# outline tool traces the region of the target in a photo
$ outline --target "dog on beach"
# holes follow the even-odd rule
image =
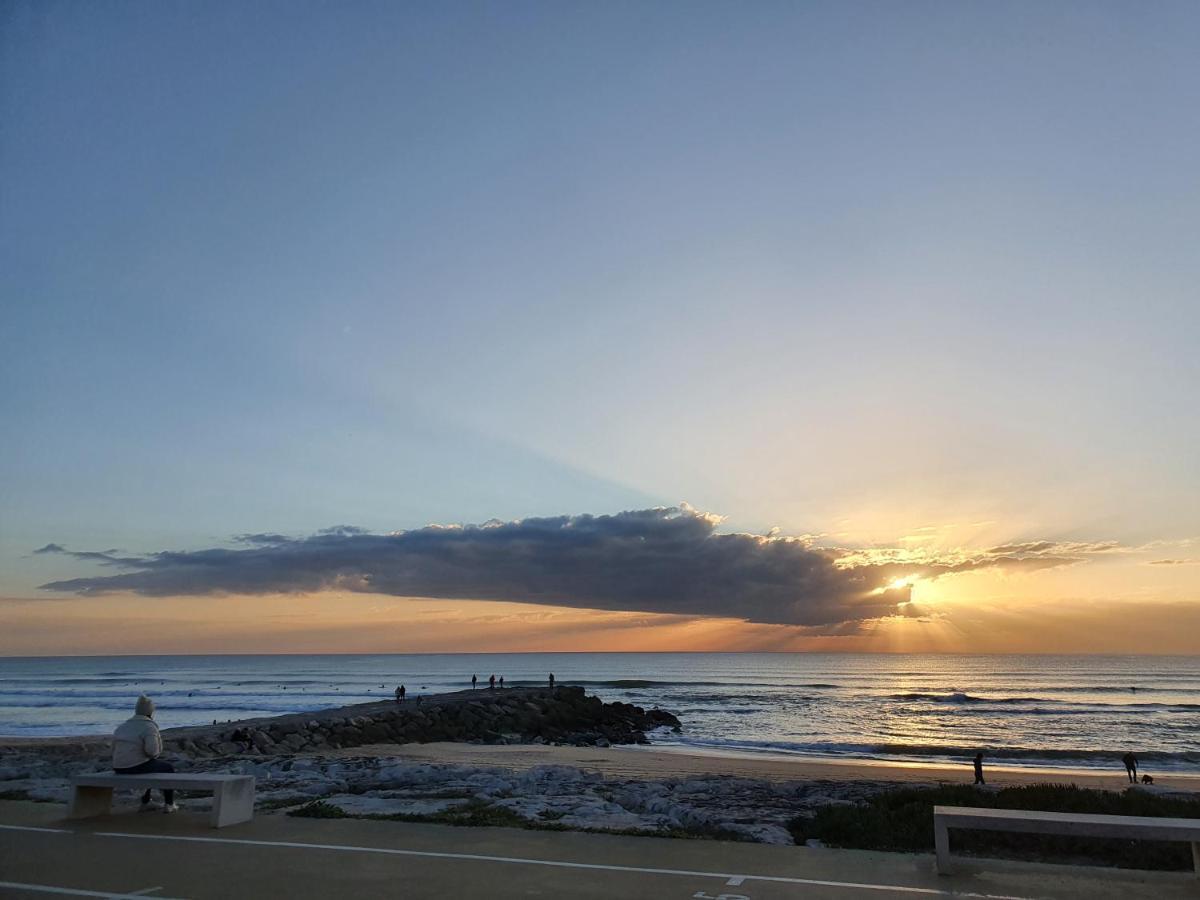
[[[1153,785],[1154,781],[1151,775],[1145,774],[1141,778],[1142,784],[1147,785]]]

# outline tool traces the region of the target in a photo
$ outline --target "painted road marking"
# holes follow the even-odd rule
[[[28,883],[0,881],[0,888],[11,888],[29,892],[74,896],[105,898],[109,900],[124,900],[124,898],[140,898],[144,896],[143,892],[131,893],[97,891]],[[155,900],[181,900],[181,898],[155,898]],[[36,829],[45,831],[46,829]]]
[[[586,863],[474,854],[299,842],[107,832],[93,832],[94,836],[116,838],[300,849],[367,853],[437,859],[462,860],[626,873],[728,879],[735,878],[776,883],[964,898],[979,900],[1031,900],[1024,897],[906,886],[849,882],[781,876],[724,873],[687,870]]]
[[[151,894],[156,892],[162,890],[162,886],[154,886],[145,888],[135,891],[130,892],[130,896],[142,896]]]
[[[726,883],[727,886],[738,886],[742,884],[744,878],[740,876],[736,876],[730,878]]]
[[[71,830],[29,826],[21,826],[0,824],[0,829],[19,831],[25,831],[45,833],[73,833]]]

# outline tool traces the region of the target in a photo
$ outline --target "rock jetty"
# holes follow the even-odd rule
[[[618,702],[605,703],[580,687],[566,686],[550,689],[522,688],[464,691],[397,703],[393,701],[367,703],[309,713],[165,730],[163,736],[165,749],[193,757],[225,756],[235,754],[270,755],[318,752],[373,744],[448,741],[502,744],[507,743],[542,743],[600,746],[649,743],[645,733],[664,726],[678,730],[681,723],[672,713]]]

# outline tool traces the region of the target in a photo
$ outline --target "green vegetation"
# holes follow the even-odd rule
[[[296,810],[291,811],[286,814],[295,817],[329,819],[351,817],[337,806],[318,800],[310,803]]]
[[[935,805],[1137,816],[1200,818],[1200,799],[1165,797],[1135,790],[1121,793],[1081,789],[1064,785],[1036,785],[1006,788],[994,793],[967,786],[945,786],[934,789],[905,789],[879,794],[863,805],[822,807],[813,818],[799,817],[788,825],[798,844],[816,838],[828,846],[903,852],[932,852],[934,848],[933,809]],[[1102,864],[1129,868],[1187,870],[1193,866],[1188,844],[994,832],[952,830],[952,853],[1049,862]]]
[[[474,800],[436,812],[423,814],[396,814],[363,816],[368,818],[397,821],[433,823],[469,827],[511,827],[522,828],[527,826],[527,821],[518,814],[504,807],[495,806],[485,801]]]
[[[261,800],[256,803],[256,810],[260,812],[265,812],[295,806],[305,802],[307,798],[305,795],[294,795],[289,797],[278,797]]]

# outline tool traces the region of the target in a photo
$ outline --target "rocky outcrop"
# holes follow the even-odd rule
[[[567,686],[554,689],[526,689],[466,691],[399,703],[377,702],[308,713],[198,727],[169,729],[163,732],[165,749],[195,757],[220,756],[245,753],[263,755],[315,752],[372,744],[447,741],[487,743],[556,743],[605,746],[615,744],[648,743],[646,732],[664,726],[678,730],[681,724],[673,714],[617,702],[608,704],[576,687]]]

